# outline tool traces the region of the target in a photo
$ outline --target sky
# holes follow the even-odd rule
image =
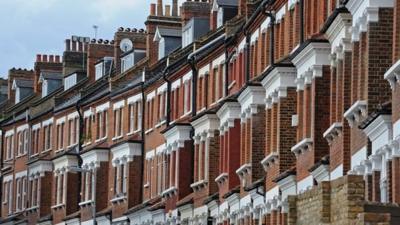
[[[98,26],[97,38],[99,38],[111,40],[119,27],[144,28],[144,22],[149,12],[150,3],[155,3],[157,0],[0,0],[0,77],[7,77],[8,70],[14,67],[32,69],[37,54],[55,54],[62,55],[65,39],[69,38],[73,35],[84,36],[94,38],[95,34],[93,24]],[[164,0],[164,4],[171,4],[172,0]]]

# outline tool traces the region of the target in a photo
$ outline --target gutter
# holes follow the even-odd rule
[[[305,17],[304,8],[304,0],[300,0],[300,5],[299,3],[300,10],[299,8],[300,12],[300,35],[299,33],[300,37],[300,45],[304,43],[305,37],[304,32],[305,34],[304,27],[304,15]]]

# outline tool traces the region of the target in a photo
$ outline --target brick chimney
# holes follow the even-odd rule
[[[180,17],[172,16],[176,14],[179,16],[177,11],[178,5],[177,1],[172,0],[172,10],[170,5],[165,6],[166,13],[162,12],[163,8],[163,4],[162,0],[158,0],[156,5],[157,11],[154,15],[154,4],[150,4],[150,14],[145,22],[147,34],[146,35],[146,51],[147,49],[146,55],[149,60],[150,66],[158,61],[158,43],[154,43],[154,37],[157,27],[160,26],[167,28],[182,28],[182,22]]]
[[[39,79],[42,72],[47,72],[62,73],[63,68],[63,65],[60,59],[61,59],[59,55],[55,55],[37,54],[36,56],[36,60],[34,66],[35,75],[34,78],[34,92],[37,93],[41,93],[41,86],[39,83]]]
[[[96,62],[105,57],[113,57],[114,55],[114,43],[113,41],[111,42],[107,40],[102,41],[104,40],[101,39],[97,40],[97,42],[94,38],[88,45],[87,58],[87,75],[89,79],[89,82],[94,82],[95,80],[95,66]]]
[[[13,68],[9,70],[8,79],[8,99],[13,103],[15,103],[15,92],[16,91],[12,90],[12,86],[15,79],[22,80],[34,80],[34,71],[25,69],[17,68],[19,69]]]
[[[70,39],[66,39],[65,44],[65,50],[63,54],[63,74],[64,76],[68,75],[77,71],[84,71],[86,68],[86,58],[88,46],[90,39],[86,37],[78,37],[74,36]]]
[[[195,1],[187,1],[182,4],[181,13],[181,18],[184,25],[186,25],[187,22],[194,17],[199,18],[210,18],[211,4],[212,3],[203,0],[201,1],[197,0]]]

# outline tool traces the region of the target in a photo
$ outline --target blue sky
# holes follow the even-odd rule
[[[98,38],[108,39],[112,39],[114,33],[120,26],[134,28],[144,28],[144,22],[149,11],[149,4],[157,1],[155,0],[0,0],[0,77],[6,77],[9,69],[13,67],[20,68],[32,68],[36,54],[62,54],[64,47],[64,40],[72,35],[76,35],[94,37],[94,32],[93,25],[99,25]],[[164,4],[170,4],[171,0],[164,0]]]

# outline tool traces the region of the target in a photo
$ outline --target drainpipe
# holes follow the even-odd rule
[[[198,71],[196,65],[196,59],[195,54],[188,59],[188,63],[190,64],[192,71],[192,107],[191,105],[192,110],[191,115],[192,117],[196,116],[197,112],[197,87]]]
[[[141,84],[142,105],[141,110],[142,117],[141,120],[141,136],[142,140],[141,151],[142,160],[141,167],[141,179],[143,183],[144,176],[144,172],[145,154],[145,128],[144,130],[145,116],[145,80],[144,78]],[[144,198],[143,195],[143,184],[141,183],[140,191],[142,200],[142,203]],[[145,78],[145,73],[144,76]]]
[[[163,72],[163,78],[164,80],[167,84],[167,98],[166,105],[167,109],[166,116],[166,127],[168,127],[170,123],[171,119],[171,81],[167,78],[169,70],[169,57],[167,60],[167,66]]]
[[[225,97],[229,95],[229,70],[230,62],[233,57],[237,52],[237,51],[236,47],[229,55],[228,48],[230,44],[231,43],[226,43],[225,48],[225,72],[224,76],[225,82],[224,90],[225,94]]]
[[[5,152],[4,151],[4,129],[2,128],[0,128],[1,134],[1,147],[0,145],[1,153]],[[3,186],[4,188],[3,181],[3,174],[1,174],[0,179],[0,185],[1,183],[0,192],[0,196],[2,196],[3,192]],[[0,165],[1,169],[2,169],[4,165],[3,160],[3,154],[0,154]]]
[[[276,12],[272,11],[266,10],[268,11],[264,11],[265,15],[270,18],[270,52],[270,65],[273,65],[274,63],[274,50],[275,50],[274,46],[275,36],[274,29],[275,19],[276,21],[275,13]]]
[[[245,45],[246,55],[245,60],[246,72],[245,76],[246,82],[245,81],[246,85],[250,80],[250,65],[251,49],[250,45],[251,37],[250,32],[246,30],[245,32],[246,40],[246,47]]]
[[[82,152],[83,140],[84,122],[83,116],[81,112],[81,104],[82,98],[80,98],[77,102],[75,106],[77,113],[78,111],[79,123],[79,127],[78,144],[78,148],[76,154],[78,158],[78,168],[82,168],[83,161],[80,155],[81,150]],[[82,174],[80,171],[78,174],[78,187],[81,188],[82,184]],[[78,203],[81,202],[81,195],[78,195]],[[94,199],[93,199],[94,201],[96,200]],[[94,220],[95,222],[95,217]]]
[[[304,8],[304,0],[300,0],[299,6],[300,14],[300,46],[303,42],[304,43],[304,15],[305,17]]]

